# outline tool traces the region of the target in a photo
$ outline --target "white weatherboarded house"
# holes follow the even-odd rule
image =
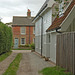
[[[44,56],[48,58],[49,56],[50,58],[50,49],[49,51],[50,47],[49,45],[51,45],[47,43],[50,42],[50,35],[47,34],[46,31],[52,23],[52,7],[55,2],[54,0],[46,0],[45,2],[36,16],[33,21],[34,23],[35,21],[35,51],[39,53],[40,54],[42,55],[40,56]],[[47,38],[48,36],[48,40]],[[48,49],[47,50],[47,48],[48,48]]]

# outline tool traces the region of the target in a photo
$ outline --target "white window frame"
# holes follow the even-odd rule
[[[21,34],[24,35],[25,35],[25,32],[26,28],[24,27],[21,27],[20,30],[21,30]],[[22,32],[23,28],[25,29],[23,33],[23,30]]]
[[[21,38],[21,45],[25,45],[25,38]],[[24,39],[24,44],[22,44],[22,39]]]

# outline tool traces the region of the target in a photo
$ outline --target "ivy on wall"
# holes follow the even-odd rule
[[[11,50],[12,42],[12,32],[11,28],[10,28],[1,22],[0,23],[0,54],[7,52]]]
[[[65,9],[68,4],[69,4],[69,0],[64,0],[64,4],[62,8],[64,11],[64,7]],[[61,4],[63,0],[53,0],[55,1],[60,4]],[[58,13],[60,12],[59,9],[60,8],[56,6],[55,9]],[[56,14],[52,14],[53,17],[55,17],[55,16],[59,17],[59,15],[55,13]]]

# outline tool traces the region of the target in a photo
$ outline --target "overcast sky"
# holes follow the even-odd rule
[[[7,23],[7,22],[11,22],[12,21],[12,17],[15,16],[26,16],[27,14],[27,9],[30,9],[32,13],[32,16],[35,16],[38,12],[41,7],[46,0],[0,0],[0,17],[2,18],[2,22]]]

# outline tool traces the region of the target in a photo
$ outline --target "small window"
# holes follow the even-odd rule
[[[25,45],[25,38],[21,38],[21,45]]]
[[[25,27],[21,27],[21,34],[25,34]]]

